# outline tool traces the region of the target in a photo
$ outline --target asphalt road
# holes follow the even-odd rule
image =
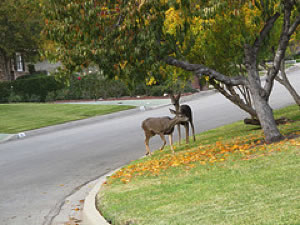
[[[75,124],[65,129],[52,129],[37,135],[33,135],[20,140],[12,141],[0,144],[0,225],[33,225],[50,224],[65,198],[76,191],[81,186],[105,174],[110,171],[144,155],[145,151],[144,142],[144,135],[140,126],[142,121],[148,117],[169,115],[168,106],[143,112],[134,110],[130,114],[116,117],[102,117],[102,119],[93,119],[86,123]],[[197,133],[246,118],[246,114],[219,94],[214,94],[199,98],[188,102],[194,112],[194,122]],[[276,84],[270,100],[272,108],[280,108],[294,103],[292,98],[282,86]],[[300,94],[300,74],[299,70],[290,73],[289,78]],[[153,150],[161,145],[160,139],[157,137],[150,140],[150,148]]]

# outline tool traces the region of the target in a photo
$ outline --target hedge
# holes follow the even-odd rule
[[[104,99],[114,97],[143,95],[150,96],[161,96],[169,92],[169,85],[163,83],[158,85],[148,86],[144,83],[137,84],[132,90],[129,90],[127,86],[120,80],[110,80],[96,73],[83,76],[75,75],[77,74],[72,75],[69,81],[69,86],[55,80],[55,76],[47,76],[43,74],[26,75],[14,81],[0,82],[0,103],[13,102],[40,102],[62,100],[97,99],[103,98]],[[190,84],[187,84],[182,92],[193,92],[195,91]]]
[[[0,102],[23,101],[35,101],[44,102],[49,92],[60,90],[64,87],[60,82],[56,81],[53,76],[47,76],[41,75],[43,76],[36,76],[31,78],[25,79],[20,79],[13,81],[8,81],[0,82]]]

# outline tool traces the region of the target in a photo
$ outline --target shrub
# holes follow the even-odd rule
[[[46,75],[48,74],[43,71],[38,71],[36,72],[35,72],[21,76],[16,79],[17,80],[30,79],[35,78],[48,76]]]
[[[18,95],[12,91],[9,96],[7,100],[7,102],[12,103],[18,102],[22,102],[23,100],[22,96]]]
[[[152,96],[163,96],[166,91],[167,91],[167,87],[163,85],[157,85],[153,86],[150,86],[149,89],[149,95]]]
[[[28,70],[31,75],[33,73],[36,72],[35,67],[35,65],[33,64],[28,64]]]
[[[6,81],[2,81],[4,82],[0,82],[0,103],[8,102],[8,99],[11,93],[11,86],[10,82]]]
[[[40,96],[33,94],[30,96],[29,95],[28,101],[31,102],[40,102],[41,100],[41,96]],[[46,98],[47,97],[45,97],[44,102]]]
[[[64,91],[58,94],[58,98],[61,100],[66,99],[94,99],[114,97],[120,97],[128,94],[128,89],[124,83],[120,81],[116,80],[110,80],[103,77],[98,74],[91,74],[79,77],[77,74],[71,76],[69,86],[64,88]]]
[[[64,86],[60,83],[56,81],[54,77],[50,76],[41,75],[29,78],[18,79],[14,81],[8,81],[0,82],[0,102],[4,103],[5,102],[14,102],[27,101],[40,102],[40,101],[44,102],[49,92],[52,92],[63,88]]]
[[[28,95],[29,97],[29,102],[31,99],[35,101],[38,99],[36,96],[39,96],[40,101],[44,102],[48,93],[49,92],[58,90],[64,87],[61,83],[57,82],[53,76],[37,76],[35,77],[26,79],[22,79],[18,80],[12,82],[13,88],[16,94],[24,96]]]
[[[56,100],[57,95],[55,91],[51,91],[50,93],[49,91],[45,99],[46,102],[51,102]]]

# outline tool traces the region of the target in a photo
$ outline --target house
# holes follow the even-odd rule
[[[0,55],[0,81],[5,81],[14,80],[21,76],[22,76],[29,72],[28,69],[28,67],[24,60],[21,53],[16,53],[14,58],[12,59],[4,59],[6,58],[2,55]]]
[[[4,81],[15,80],[19,77],[21,76],[28,75],[30,72],[30,65],[32,65],[34,71],[40,71],[49,75],[51,71],[52,72],[55,71],[57,68],[61,66],[61,63],[57,63],[53,64],[47,61],[47,60],[40,62],[35,63],[27,62],[24,59],[20,53],[16,53],[15,58],[10,60],[5,61],[4,57],[0,55],[0,81]],[[6,71],[9,69],[10,73]]]

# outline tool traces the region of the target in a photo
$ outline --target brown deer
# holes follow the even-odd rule
[[[192,115],[192,111],[189,105],[179,105],[179,101],[181,96],[181,93],[180,93],[176,96],[175,96],[172,94],[170,94],[171,102],[175,107],[176,112],[180,112],[184,115],[190,119],[186,122],[187,121],[184,121],[177,125],[178,132],[179,136],[179,146],[181,143],[181,134],[180,125],[182,125],[185,127],[186,135],[186,144],[190,143],[189,142],[189,122],[191,125],[193,137],[194,142],[195,140],[195,134],[193,120]]]
[[[156,135],[160,135],[161,138],[163,142],[163,144],[160,150],[163,150],[166,144],[166,141],[164,135],[169,135],[169,140],[171,149],[174,155],[174,152],[175,154],[173,147],[173,139],[172,135],[174,130],[175,125],[189,120],[190,119],[181,113],[175,111],[171,109],[170,108],[170,112],[176,116],[173,118],[167,117],[169,116],[163,117],[157,117],[155,118],[153,117],[145,119],[142,123],[142,127],[145,133],[145,137],[146,155],[151,155],[150,149],[149,146],[149,142],[150,138]]]

